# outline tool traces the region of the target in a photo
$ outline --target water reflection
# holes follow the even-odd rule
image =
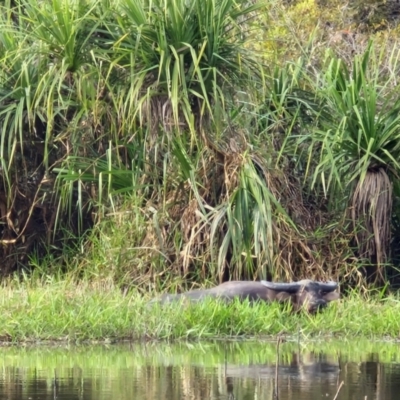
[[[233,342],[229,343],[182,343],[171,345],[160,343],[113,346],[50,348],[0,348],[0,400],[43,399],[87,400],[118,399],[153,400],[157,399],[174,400],[235,400],[275,399],[277,394],[279,400],[301,400],[334,399],[340,385],[343,381],[337,400],[398,400],[400,391],[400,352],[396,344],[363,342],[281,343],[278,364],[276,343],[256,342]]]

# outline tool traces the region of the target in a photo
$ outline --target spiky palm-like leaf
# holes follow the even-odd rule
[[[326,193],[330,187],[339,193],[351,189],[353,193],[351,203],[354,226],[362,226],[361,232],[356,233],[360,254],[370,257],[380,265],[387,260],[390,240],[390,220],[392,204],[392,192],[390,180],[400,169],[400,102],[395,91],[390,86],[392,82],[383,80],[379,75],[379,59],[375,57],[371,42],[365,53],[360,57],[356,57],[351,71],[338,59],[332,58],[325,75],[325,88],[324,95],[325,105],[331,117],[325,121],[325,130],[317,133],[316,137],[321,143],[321,157],[315,171],[314,180],[322,182]]]
[[[195,0],[189,3],[184,0],[128,0],[122,4],[117,27],[110,27],[110,31],[116,35],[114,48],[116,59],[113,63],[117,68],[125,70],[129,83],[128,87],[122,88],[117,97],[126,99],[122,106],[125,112],[136,118],[143,118],[155,128],[162,124],[167,131],[172,122],[178,129],[183,121],[192,126],[192,113],[199,117],[207,110],[211,117],[215,116],[215,103],[224,104],[228,90],[233,88],[238,89],[246,84],[242,78],[256,73],[257,65],[251,51],[245,48],[246,32],[249,28],[248,21],[254,11],[260,10],[264,6],[259,3],[249,6],[240,5],[232,0]],[[163,116],[158,115],[162,109]]]

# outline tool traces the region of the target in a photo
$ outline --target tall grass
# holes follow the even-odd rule
[[[0,336],[2,341],[23,342],[33,342],[47,340],[79,343],[83,341],[113,341],[127,339],[132,340],[177,339],[246,338],[268,338],[281,334],[306,340],[313,338],[324,337],[397,338],[400,327],[398,317],[400,301],[396,296],[363,298],[359,295],[353,294],[339,302],[332,303],[324,312],[314,316],[305,313],[293,314],[290,309],[275,303],[269,304],[254,304],[235,302],[228,305],[211,299],[186,307],[175,305],[147,307],[148,295],[144,296],[135,290],[121,290],[109,279],[97,279],[96,283],[83,279],[78,282],[72,278],[68,280],[44,275],[39,280],[11,280],[1,287],[0,318],[1,325]]]

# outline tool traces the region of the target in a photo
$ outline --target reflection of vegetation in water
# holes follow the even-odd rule
[[[101,368],[113,370],[140,366],[181,365],[193,364],[211,367],[226,361],[232,364],[267,364],[276,362],[276,342],[254,341],[241,341],[224,342],[217,341],[213,342],[179,342],[172,344],[161,342],[140,343],[123,345],[102,346],[31,347],[22,348],[12,347],[5,347],[0,349],[0,367],[4,368],[8,366],[23,366],[27,368],[36,368],[45,373],[51,372],[56,368],[72,368],[76,366],[84,370]],[[400,351],[398,345],[392,342],[373,342],[369,340],[346,341],[322,340],[313,342],[291,341],[280,343],[280,363],[291,363],[294,353],[306,354],[310,353],[323,354],[333,359],[339,355],[348,360],[354,362],[361,362],[367,360],[370,354],[375,353],[379,356],[374,360],[386,363],[400,361]]]
[[[3,348],[0,352],[0,366],[4,372],[4,378],[0,383],[3,388],[7,385],[12,394],[21,381],[26,382],[22,390],[27,390],[31,383],[39,381],[43,390],[52,393],[54,376],[59,380],[59,392],[80,392],[84,399],[93,398],[100,399],[110,397],[122,399],[184,399],[188,398],[201,399],[224,395],[232,390],[238,398],[254,398],[256,393],[261,396],[271,396],[272,392],[276,357],[276,342],[229,342],[191,343],[182,342],[177,344],[156,343],[114,346],[47,348]],[[334,378],[358,382],[368,379],[369,375],[382,366],[365,363],[371,360],[382,363],[397,362],[400,358],[400,353],[395,343],[373,343],[369,341],[345,342],[325,341],[314,343],[288,342],[282,343],[280,349],[280,390],[284,400],[291,390],[293,395],[311,393],[316,398],[325,391],[334,390]],[[331,366],[333,372],[310,375],[314,360]],[[349,387],[342,388],[342,396],[350,394]],[[329,381],[331,387],[327,389],[322,383]],[[293,386],[293,378],[302,383]],[[292,378],[292,388],[289,383]]]

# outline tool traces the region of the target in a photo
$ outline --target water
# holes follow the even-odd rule
[[[398,400],[400,396],[400,347],[394,343],[373,343],[364,341],[346,342],[325,341],[321,343],[281,343],[279,350],[279,362],[277,366],[277,343],[259,342],[197,343],[180,343],[172,345],[161,343],[109,346],[0,348],[0,400],[48,399],[71,400],[101,400],[105,399],[132,400],[244,400],[273,399],[276,391],[278,400],[301,400],[334,399],[343,381],[336,400]]]

